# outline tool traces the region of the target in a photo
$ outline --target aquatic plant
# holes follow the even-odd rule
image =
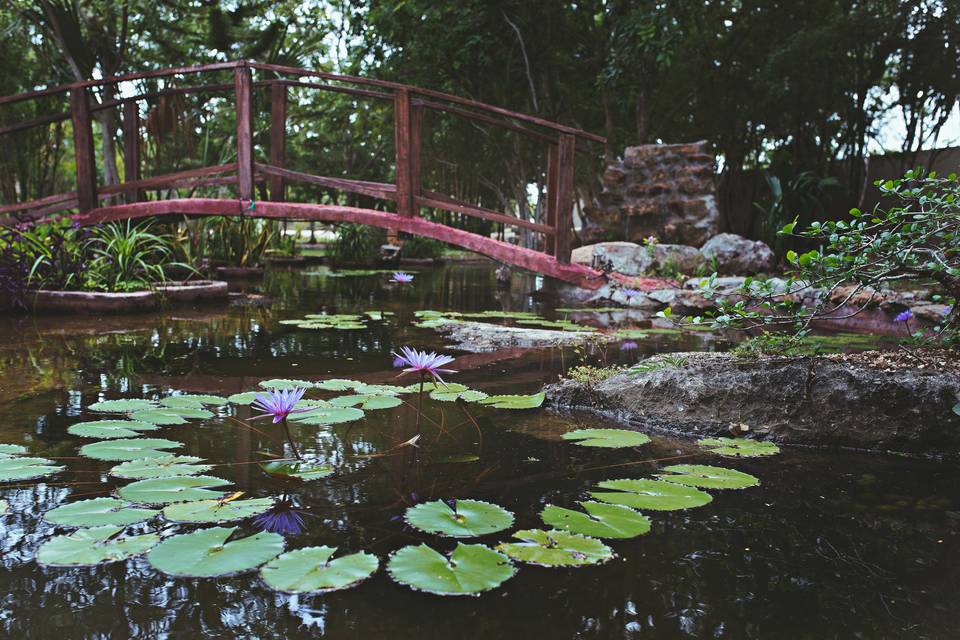
[[[45,513],[43,518],[49,522],[63,526],[73,527],[124,526],[144,521],[154,517],[160,513],[158,510],[141,508],[122,500],[106,497],[87,499],[59,506]]]
[[[306,388],[297,387],[290,389],[273,389],[267,394],[258,394],[251,406],[266,413],[250,419],[255,420],[272,418],[273,424],[281,424],[294,455],[298,459],[302,459],[290,432],[287,419],[291,414],[306,413],[314,410],[314,407],[295,408],[305,394]]]
[[[376,556],[363,552],[343,556],[333,559],[333,554],[337,551],[337,547],[319,546],[302,548],[282,554],[262,567],[260,573],[265,583],[275,590],[292,594],[320,594],[352,587],[373,575],[379,567],[379,561]]]
[[[293,535],[298,535],[304,531],[306,526],[300,512],[289,498],[283,497],[267,511],[257,516],[254,521],[255,526],[264,531],[288,536]]]
[[[274,504],[274,500],[270,498],[255,498],[242,500],[220,500],[214,499],[180,502],[168,505],[163,510],[163,517],[170,522],[195,523],[221,523],[241,520],[267,512]]]
[[[401,284],[405,284],[412,283],[415,277],[411,274],[403,272],[394,272],[390,278],[390,282]]]
[[[649,442],[650,438],[645,434],[635,431],[623,429],[600,428],[596,429],[581,429],[568,432],[563,434],[563,439],[578,445],[586,446],[610,448],[636,447]]]
[[[456,373],[456,371],[441,368],[454,361],[454,357],[431,352],[421,351],[405,346],[400,348],[400,353],[391,352],[397,361],[402,361],[404,372],[417,373],[421,376],[421,383],[427,374],[440,383],[445,383],[439,374]]]
[[[550,567],[577,567],[604,563],[614,558],[615,554],[607,545],[594,538],[558,530],[545,530],[534,529],[517,531],[513,535],[519,542],[503,543],[497,546],[497,550],[507,554],[510,558],[531,564]]]
[[[483,545],[459,543],[448,558],[425,544],[403,547],[392,555],[387,565],[387,571],[394,580],[416,590],[439,595],[475,595],[497,587],[516,574],[516,570],[506,556]]]
[[[476,500],[451,500],[447,502],[437,500],[419,504],[408,509],[404,515],[407,523],[425,532],[448,537],[475,537],[497,532],[509,528],[515,519],[512,513],[495,504]]]
[[[639,512],[626,506],[609,504],[593,501],[582,501],[578,503],[588,512],[585,513],[548,504],[540,515],[545,525],[576,534],[600,538],[631,538],[648,533],[651,528],[651,520]]]
[[[42,545],[37,554],[37,562],[42,566],[66,567],[91,566],[103,563],[121,561],[147,552],[160,541],[160,536],[154,533],[132,536],[118,536],[124,529],[119,526],[103,526],[99,527],[81,529],[73,533],[54,537]]]
[[[155,569],[169,575],[179,577],[215,577],[239,574],[256,568],[274,558],[283,551],[283,537],[275,533],[264,532],[229,541],[236,528],[212,527],[186,534],[176,535],[166,539],[150,551],[147,559]]]
[[[741,438],[718,437],[701,439],[697,445],[719,455],[735,457],[756,457],[774,455],[780,451],[779,447],[774,443]]]

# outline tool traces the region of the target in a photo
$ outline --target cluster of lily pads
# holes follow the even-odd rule
[[[486,322],[497,320],[507,320],[521,326],[537,327],[562,331],[583,332],[595,332],[595,328],[564,320],[549,320],[531,312],[520,311],[516,312],[498,311],[487,311],[471,313],[466,313],[449,311],[419,310],[414,313],[418,319],[416,326],[423,328],[434,328],[467,320]]]
[[[301,329],[312,329],[323,330],[327,329],[346,330],[359,330],[367,328],[367,321],[382,321],[393,314],[393,312],[375,310],[366,311],[362,314],[309,314],[302,318],[281,320],[280,324],[296,326]]]

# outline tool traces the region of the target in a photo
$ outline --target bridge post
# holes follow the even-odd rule
[[[554,249],[554,256],[559,263],[566,264],[570,262],[571,250],[571,239],[573,227],[573,218],[575,139],[573,134],[560,134],[557,156],[556,200],[556,231]]]
[[[78,208],[81,213],[87,212],[97,207],[96,163],[94,153],[93,137],[89,104],[86,87],[73,87],[69,93],[75,155]]]
[[[254,201],[254,168],[252,122],[252,74],[249,66],[237,66],[235,71],[236,124],[237,138],[237,160],[238,196],[240,200]]]
[[[287,108],[287,85],[282,82],[275,82],[271,87],[271,118],[270,141],[270,164],[276,167],[283,168],[285,163],[285,131]],[[269,175],[268,179],[269,195],[272,201],[281,202],[285,200],[285,181],[282,176],[274,175]]]
[[[558,203],[557,194],[559,151],[557,143],[549,143],[547,154],[546,185],[546,224],[553,230],[553,234],[547,236],[544,240],[544,252],[550,255],[556,255],[557,227],[557,209]]]
[[[131,100],[123,104],[123,148],[124,170],[124,182],[130,182],[141,180],[141,147],[139,107],[136,100]],[[142,191],[136,188],[125,191],[125,202],[130,203],[139,202],[142,198]]]
[[[396,90],[394,95],[395,107],[395,134],[397,210],[400,215],[411,218],[416,210],[415,199],[419,191],[418,180],[420,139],[419,141],[420,118],[412,114],[410,94],[406,88]]]

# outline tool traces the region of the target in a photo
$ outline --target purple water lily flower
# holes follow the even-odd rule
[[[913,318],[913,313],[909,308],[895,316],[894,320],[897,322],[906,322]]]
[[[632,351],[638,349],[639,346],[637,342],[633,341],[625,341],[620,344],[619,351]]]
[[[390,280],[391,282],[403,284],[411,283],[414,279],[414,276],[411,274],[403,272],[394,272]]]
[[[281,500],[271,509],[255,518],[254,524],[264,531],[286,535],[297,535],[303,532],[306,527],[303,519],[299,512],[289,500]]]
[[[251,419],[256,420],[271,417],[274,424],[284,421],[288,415],[310,411],[313,407],[295,409],[296,404],[302,399],[306,388],[298,388],[280,390],[274,389],[267,394],[258,394],[252,404],[253,407],[266,413]]]
[[[456,373],[456,371],[441,368],[454,361],[453,357],[432,352],[421,351],[408,347],[400,347],[400,353],[392,352],[393,356],[405,366],[403,372],[414,372],[423,375],[429,375],[436,381],[443,383],[440,373]]]

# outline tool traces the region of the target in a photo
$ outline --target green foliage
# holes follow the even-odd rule
[[[264,532],[228,541],[237,528],[213,527],[185,534],[176,535],[166,539],[152,550],[148,557],[150,564],[159,571],[176,577],[215,577],[239,574],[256,568],[277,556],[283,549],[283,537],[275,533]]]
[[[580,429],[568,432],[563,434],[563,439],[584,446],[611,448],[636,447],[645,444],[650,441],[649,435],[625,429],[597,428],[595,429]]]
[[[431,534],[452,537],[475,537],[497,532],[510,527],[514,522],[513,514],[498,505],[476,500],[453,500],[449,503],[440,500],[418,504],[408,509],[405,514],[406,521],[412,526]]]
[[[495,588],[516,574],[516,570],[507,557],[483,545],[458,543],[448,559],[438,552],[425,544],[403,547],[392,555],[387,565],[387,571],[394,580],[416,590],[439,595],[474,595]]]
[[[404,239],[402,247],[400,251],[400,257],[412,259],[427,259],[438,260],[443,256],[444,244],[438,240],[419,236],[413,236]]]
[[[68,535],[57,536],[42,544],[37,554],[37,562],[42,566],[70,567],[91,566],[107,562],[121,561],[147,552],[159,542],[160,536],[154,533],[132,536],[117,536],[124,530],[120,526],[102,526],[82,529]]]
[[[109,525],[116,526],[125,526],[147,520],[157,515],[160,511],[140,508],[118,499],[105,497],[79,501],[60,506],[44,514],[44,519],[50,522],[64,526],[75,527],[93,527]]]
[[[384,237],[382,230],[362,224],[342,224],[337,227],[337,239],[329,246],[328,257],[333,265],[371,265],[376,263],[379,259]]]
[[[593,538],[565,531],[532,529],[517,531],[512,536],[520,541],[499,544],[496,548],[514,559],[531,564],[549,567],[579,567],[604,563],[614,558],[614,553],[607,545]]]
[[[577,534],[601,538],[630,538],[650,532],[651,524],[649,518],[628,507],[592,501],[582,501],[578,503],[585,509],[586,513],[549,505],[541,513],[541,518],[546,525]]]
[[[622,367],[596,367],[588,365],[579,365],[568,370],[565,377],[576,382],[591,388],[604,381],[625,371]]]
[[[335,558],[332,557],[338,548],[325,546],[302,548],[282,554],[262,567],[260,573],[264,581],[273,589],[286,593],[297,594],[316,594],[349,588],[370,577],[379,568],[379,561],[376,556],[365,552],[361,552]]]
[[[134,224],[129,220],[124,223],[110,223],[94,228],[92,234],[85,247],[91,256],[87,266],[84,288],[114,292],[144,290],[167,280],[165,269],[171,266],[186,266],[173,261],[172,240],[169,236],[155,234],[151,230],[152,222]]]

